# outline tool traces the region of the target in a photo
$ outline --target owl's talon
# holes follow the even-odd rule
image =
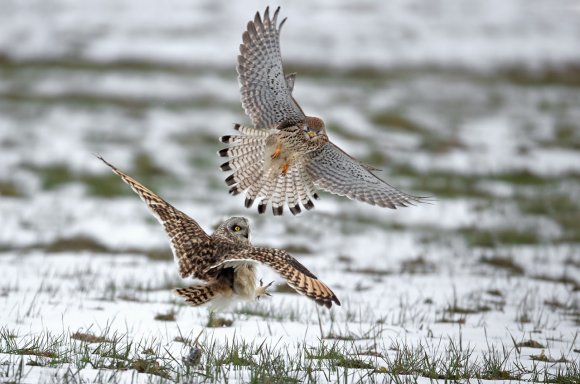
[[[275,281],[273,281],[268,284],[264,286],[263,283],[262,279],[260,279],[260,285],[257,289],[256,287],[256,297],[258,300],[263,296],[273,296],[266,290],[270,287],[271,287],[274,282]]]

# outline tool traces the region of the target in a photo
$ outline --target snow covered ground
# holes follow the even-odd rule
[[[0,382],[369,382],[449,380],[513,380],[574,382],[580,378],[580,54],[580,7],[576,1],[363,1],[354,5],[346,1],[282,3],[282,16],[289,16],[281,37],[287,72],[298,71],[295,95],[307,113],[323,117],[332,139],[351,154],[382,170],[379,175],[407,192],[435,197],[433,204],[390,211],[322,193],[315,210],[296,217],[258,216],[256,211],[243,209],[243,197],[229,197],[219,165],[217,136],[232,132],[233,122],[249,122],[240,106],[234,62],[245,24],[264,2],[110,1],[6,1],[0,2],[0,371]],[[185,306],[171,289],[188,283],[178,277],[163,230],[123,182],[93,156],[97,152],[197,220],[208,231],[225,217],[243,215],[251,219],[254,243],[287,249],[333,289],[343,304],[329,311],[287,290],[280,280],[272,298],[256,303],[244,303],[218,315],[216,327],[208,327],[208,310]],[[201,362],[189,365],[187,356],[199,349]],[[266,281],[276,276],[266,269],[259,271]]]

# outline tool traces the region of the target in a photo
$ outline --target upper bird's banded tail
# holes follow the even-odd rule
[[[313,182],[307,173],[304,165],[299,162],[295,162],[282,172],[278,169],[271,168],[266,169],[265,161],[267,141],[271,131],[266,129],[258,129],[237,124],[233,127],[243,135],[230,135],[221,137],[221,141],[230,145],[219,151],[219,156],[230,158],[219,167],[224,171],[233,171],[224,181],[230,188],[229,192],[234,195],[245,192],[246,196],[245,205],[248,209],[259,199],[258,212],[262,214],[266,212],[267,206],[271,203],[273,215],[283,215],[284,206],[288,205],[292,214],[297,216],[302,210],[301,206],[308,210],[314,207],[312,200],[317,198]]]
[[[292,214],[295,215],[300,214],[301,210],[299,203],[300,203],[300,198],[297,187],[295,182],[297,173],[296,169],[290,169],[286,177],[286,183],[287,199],[288,205]]]
[[[267,131],[244,126],[237,124],[233,127],[245,135],[233,135],[223,136],[219,139],[230,146],[217,152],[219,156],[229,158],[229,160],[223,163],[220,167],[222,171],[233,171],[233,173],[225,179],[227,185],[232,187],[229,192],[235,195],[241,193],[257,183],[259,183],[262,177],[263,167],[263,160],[267,136]]]

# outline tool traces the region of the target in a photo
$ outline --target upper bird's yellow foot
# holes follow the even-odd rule
[[[262,281],[260,278],[260,286],[256,288],[255,295],[256,293],[256,299],[259,299],[264,296],[273,296],[266,290],[275,282],[273,281],[271,282],[265,286],[264,286]]]
[[[289,167],[289,163],[285,163],[282,167],[281,172],[282,174],[286,175],[288,171]]]
[[[280,144],[278,144],[275,150],[271,156],[272,159],[277,159],[280,155],[282,151],[282,145]]]

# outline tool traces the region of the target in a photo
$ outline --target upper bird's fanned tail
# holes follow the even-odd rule
[[[296,177],[297,171],[295,167],[291,167],[286,176],[286,187],[288,207],[293,215],[298,215],[301,211],[300,204],[300,199],[298,190],[298,186],[296,184]]]
[[[236,129],[244,134],[227,136],[224,141],[230,145],[217,152],[220,157],[229,158],[219,167],[223,171],[229,171],[233,172],[224,180],[230,188],[230,193],[235,195],[242,192],[246,193],[245,207],[250,208],[255,201],[261,198],[258,208],[259,213],[266,213],[268,204],[272,204],[272,211],[274,215],[282,215],[286,204],[294,216],[302,212],[300,204],[308,211],[314,207],[312,199],[318,199],[314,184],[308,174],[302,161],[295,161],[284,173],[272,168],[264,170],[264,160],[266,149],[266,145],[269,135],[268,131],[236,125]]]
[[[262,188],[258,193],[258,197],[263,196],[262,200],[258,203],[258,211],[260,214],[264,214],[268,205],[268,204],[273,196],[274,191],[279,181],[279,177],[274,172],[274,170],[270,169],[265,178],[265,181]]]
[[[232,171],[234,172],[225,179],[227,185],[231,187],[229,192],[235,195],[245,191],[261,181],[263,172],[263,161],[266,142],[268,135],[267,131],[244,126],[236,124],[235,129],[243,133],[242,135],[223,136],[221,141],[229,144],[229,146],[218,151],[218,156],[230,158],[219,167],[223,171]]]
[[[278,176],[276,185],[272,193],[272,211],[274,216],[281,216],[283,213],[284,206],[286,203],[286,189],[288,186],[288,174]]]
[[[393,187],[370,172],[368,168],[333,144],[329,142],[320,149],[309,154],[310,160],[306,168],[316,186],[329,192],[365,202],[372,205],[394,209],[429,201],[425,198],[410,195]]]

